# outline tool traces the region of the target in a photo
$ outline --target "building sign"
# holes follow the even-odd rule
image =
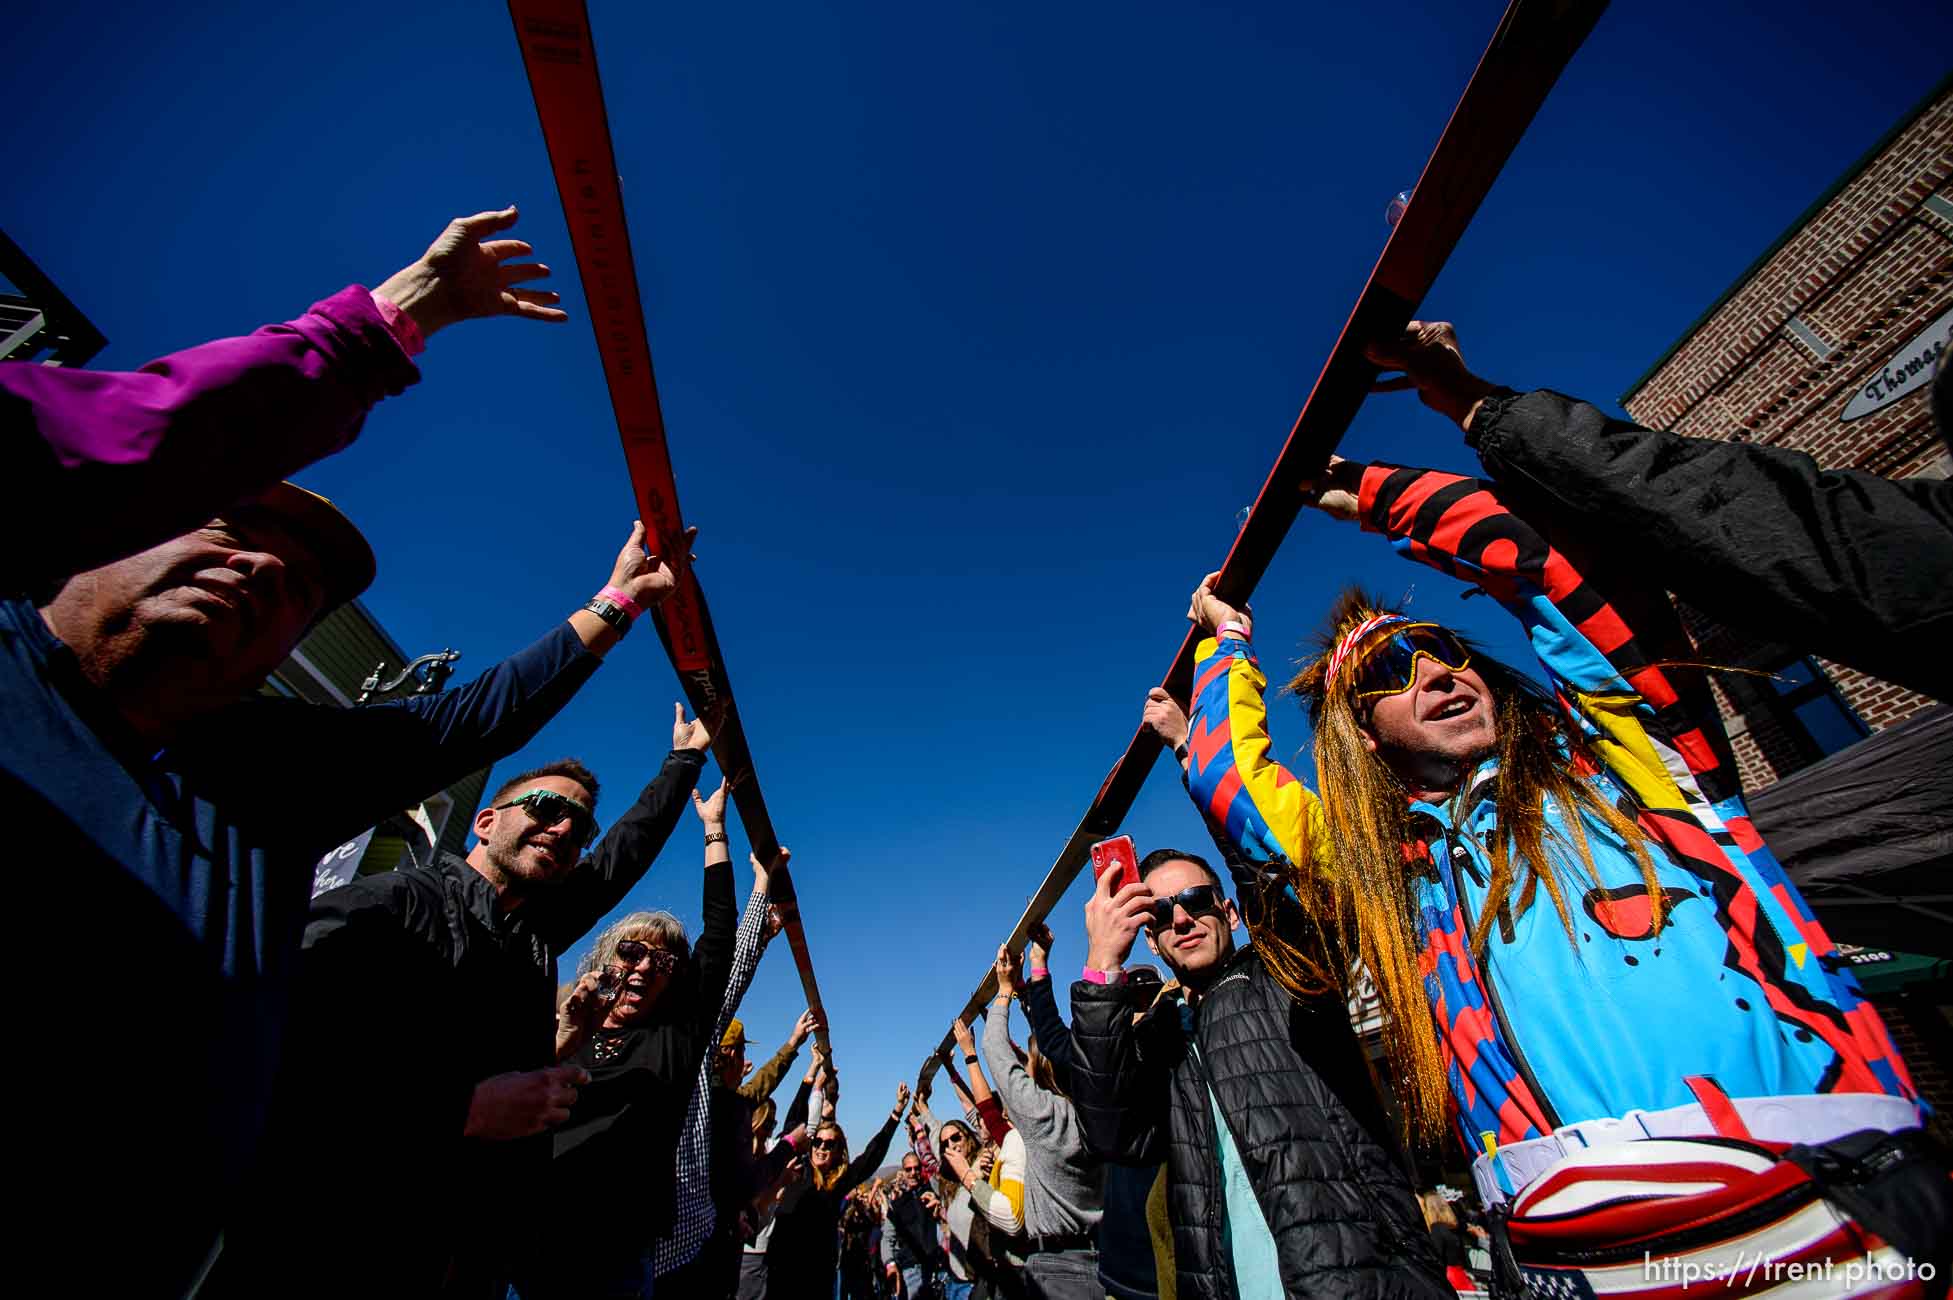
[[[1953,332],[1953,309],[1949,309],[1888,359],[1846,403],[1841,419],[1847,422],[1867,416],[1904,397],[1929,385],[1936,361],[1946,349]]]

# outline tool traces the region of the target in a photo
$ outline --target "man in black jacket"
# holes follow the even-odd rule
[[[908,1300],[919,1300],[931,1278],[943,1271],[946,1261],[938,1241],[934,1214],[921,1203],[920,1193],[927,1188],[920,1161],[913,1151],[902,1155],[899,1186],[889,1200],[887,1219],[883,1232],[883,1258],[892,1280],[900,1282],[896,1293]]]
[[[524,1203],[548,1186],[550,1128],[566,1119],[584,1071],[555,1065],[556,959],[622,900],[661,850],[697,782],[711,738],[705,721],[686,721],[680,708],[662,770],[587,856],[581,854],[594,828],[597,779],[574,760],[555,763],[505,780],[473,819],[478,842],[464,859],[444,852],[431,864],[357,879],[314,900],[295,990],[289,1034],[250,1203],[234,1217],[205,1296],[307,1295],[502,1296],[508,1267],[541,1217]],[[637,532],[621,556],[610,588],[649,603],[671,583],[668,568],[651,572]],[[605,647],[629,626],[586,608],[571,617],[573,633]],[[322,1226],[357,1217],[361,1226],[318,1246]]]
[[[1073,986],[1073,1098],[1093,1149],[1122,1164],[1167,1163],[1179,1295],[1194,1300],[1305,1294],[1320,1297],[1452,1297],[1426,1233],[1401,1154],[1390,1135],[1343,1002],[1331,994],[1301,1002],[1285,993],[1251,948],[1236,950],[1231,936],[1241,918],[1213,869],[1199,856],[1160,849],[1141,860],[1141,882],[1114,891],[1115,872],[1103,875],[1085,909],[1089,948],[1084,978]],[[1123,964],[1140,929],[1182,984],[1183,999],[1163,1002],[1135,1026],[1121,980]]]

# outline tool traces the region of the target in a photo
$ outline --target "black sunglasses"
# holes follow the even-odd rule
[[[653,974],[669,974],[676,970],[678,965],[677,955],[663,948],[655,947],[638,940],[622,940],[616,946],[617,959],[627,967],[633,967],[650,956]]]
[[[1218,887],[1209,883],[1192,886],[1173,895],[1153,899],[1150,905],[1151,913],[1147,928],[1156,931],[1172,925],[1176,907],[1182,908],[1193,918],[1209,915],[1224,915],[1225,898]]]
[[[532,789],[512,800],[495,806],[496,811],[519,806],[532,818],[543,826],[550,826],[566,819],[570,822],[572,840],[579,845],[587,840],[594,828],[594,813],[579,802],[565,795],[544,789]]]

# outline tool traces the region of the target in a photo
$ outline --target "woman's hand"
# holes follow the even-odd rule
[[[973,1036],[970,1027],[962,1018],[958,1018],[952,1025],[952,1033],[957,1043],[966,1057],[975,1054],[976,1050]]]
[[[725,834],[726,812],[730,783],[723,779],[710,797],[702,797],[695,788],[691,795],[693,807],[707,834]]]
[[[1008,999],[1016,997],[1018,993],[1018,960],[1007,944],[999,945],[994,965],[997,982],[997,996],[1001,999]]]
[[[556,1034],[556,1057],[560,1061],[573,1054],[592,1030],[600,1023],[614,1000],[603,992],[604,979],[602,971],[590,971],[581,976],[565,1000],[559,1013]]]
[[[1031,970],[1048,969],[1048,953],[1054,945],[1053,936],[1047,924],[1039,922],[1031,926],[1026,956],[1026,965]]]

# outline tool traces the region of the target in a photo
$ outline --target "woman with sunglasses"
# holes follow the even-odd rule
[[[583,1019],[567,1031],[559,1020],[559,1042],[574,1042],[567,1059],[588,1073],[567,1120],[554,1131],[552,1179],[564,1186],[605,1189],[601,1194],[564,1199],[547,1232],[545,1249],[516,1286],[523,1300],[648,1295],[651,1244],[672,1229],[676,1211],[673,1161],[689,1099],[719,1015],[731,970],[736,910],[724,822],[728,789],[723,782],[710,797],[694,801],[705,837],[703,929],[695,952],[679,919],[666,911],[631,912],[602,931],[582,961],[576,989],[565,1003],[565,1015]],[[634,1169],[627,1191],[616,1190],[618,1169]]]
[[[767,1254],[767,1300],[832,1300],[837,1278],[836,1236],[845,1197],[874,1175],[887,1153],[910,1099],[907,1083],[897,1084],[896,1102],[888,1118],[857,1158],[850,1160],[845,1133],[831,1120],[814,1125],[807,1177],[785,1191],[774,1214],[772,1235]]]
[[[1649,1112],[1666,1136],[1748,1133],[1784,1143],[1822,1143],[1861,1129],[1908,1130],[1917,1124],[1917,1094],[1877,1015],[1846,974],[1815,958],[1833,945],[1751,826],[1713,702],[1670,607],[1629,586],[1631,605],[1612,603],[1592,577],[1620,576],[1611,564],[1585,577],[1553,537],[1512,513],[1493,484],[1440,472],[1332,461],[1310,503],[1388,537],[1408,556],[1474,582],[1520,620],[1546,684],[1493,659],[1446,628],[1350,589],[1330,611],[1317,654],[1289,685],[1310,709],[1321,799],[1272,760],[1249,613],[1217,598],[1212,575],[1195,591],[1189,617],[1210,635],[1198,647],[1193,734],[1224,739],[1195,747],[1188,788],[1248,858],[1271,864],[1305,910],[1335,931],[1337,959],[1327,962],[1275,926],[1254,933],[1296,990],[1340,986],[1347,961],[1360,958],[1374,979],[1384,1014],[1384,1041],[1410,1127],[1430,1139],[1454,1122],[1488,1204],[1510,1199],[1565,1155],[1564,1127]],[[1604,547],[1590,535],[1568,540],[1590,554]],[[1491,395],[1484,405],[1495,419],[1511,397]]]

